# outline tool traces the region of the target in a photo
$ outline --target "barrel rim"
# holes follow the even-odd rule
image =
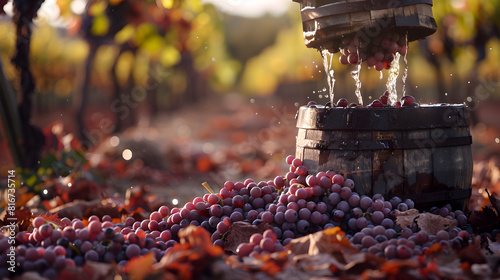
[[[411,130],[458,127],[469,127],[469,120],[467,112],[468,108],[465,104],[447,104],[445,105],[422,105],[414,107],[351,108],[331,108],[319,105],[309,106],[301,106],[298,110],[296,117],[296,127],[304,129],[339,130],[380,131],[402,130],[406,131]]]

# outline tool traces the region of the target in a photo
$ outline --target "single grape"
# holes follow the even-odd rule
[[[374,245],[378,243],[377,242],[371,235],[367,235],[363,237],[361,241],[361,245],[366,248],[370,248],[369,247]]]
[[[360,204],[359,204],[362,210],[365,211],[370,207],[371,207],[372,203],[372,199],[369,197],[368,197],[365,196],[360,199]]]
[[[264,251],[273,252],[274,246],[274,242],[271,238],[267,237],[266,237],[262,239],[260,243],[260,248]]]
[[[351,207],[355,207],[359,206],[360,200],[360,196],[358,195],[354,195],[353,193],[353,195],[349,197],[348,202]]]
[[[322,214],[320,213],[321,212],[315,211],[311,213],[310,222],[313,224],[317,224],[321,223],[322,219]]]
[[[394,245],[389,245],[385,247],[384,251],[384,255],[385,255],[387,259],[394,259],[398,257],[397,251],[397,247]]]
[[[380,211],[374,211],[372,214],[371,218],[374,223],[377,224],[381,224],[381,223],[385,217],[383,213]]]
[[[340,210],[334,210],[333,215],[334,222],[335,221],[339,222],[343,221],[345,215],[344,211]]]
[[[411,258],[412,254],[413,256],[413,251],[408,246],[404,245],[398,245],[397,248],[397,257],[401,259],[406,259]]]
[[[255,245],[247,243],[242,243],[237,247],[236,251],[239,258],[242,259],[242,258],[250,255],[250,254],[253,250]]]
[[[285,219],[287,222],[292,223],[296,221],[298,217],[297,211],[296,211],[293,209],[287,209],[289,210],[285,211]]]
[[[304,234],[308,233],[310,229],[310,225],[308,221],[306,220],[299,220],[297,223],[297,231]]]
[[[359,229],[363,229],[367,227],[367,222],[368,222],[366,218],[365,217],[361,217],[356,219],[356,223],[355,223],[357,228]]]

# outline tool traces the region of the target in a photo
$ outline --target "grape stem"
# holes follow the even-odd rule
[[[214,192],[207,182],[203,182],[202,185],[210,194],[214,194]]]

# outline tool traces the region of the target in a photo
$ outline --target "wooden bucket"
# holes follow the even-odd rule
[[[310,172],[333,170],[355,181],[355,191],[362,195],[383,194],[387,199],[396,195],[405,198],[411,198],[419,209],[427,210],[433,206],[442,206],[449,203],[456,209],[464,209],[469,199],[471,192],[472,168],[471,139],[465,105],[444,105],[442,106],[425,106],[409,108],[326,108],[322,106],[312,107],[303,106],[299,109],[297,117],[298,136],[296,146],[296,157],[301,159]]]
[[[316,48],[327,48],[336,53],[343,37],[353,37],[368,41],[389,28],[398,29],[408,34],[408,40],[412,41],[424,38],[432,34],[438,29],[432,11],[433,0],[292,0],[300,4],[305,43],[307,47]]]

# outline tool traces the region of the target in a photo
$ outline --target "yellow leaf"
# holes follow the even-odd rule
[[[90,15],[95,16],[102,15],[104,12],[107,6],[105,1],[99,1],[101,2],[94,3],[89,9],[89,13]]]
[[[94,18],[91,30],[91,34],[96,35],[104,35],[108,32],[109,26],[109,19],[104,15],[99,15]]]
[[[26,184],[31,187],[32,186],[36,183],[37,179],[38,178],[34,175],[33,175],[26,180]]]
[[[168,45],[170,46],[165,46],[164,50],[162,52],[161,58],[160,60],[163,66],[168,67],[172,66],[176,64],[180,61],[181,57],[179,52],[175,47]]]
[[[156,54],[160,52],[163,46],[163,40],[161,37],[157,36],[152,36],[154,37],[149,38],[143,43],[141,47],[148,52],[152,54]]]
[[[163,0],[161,1],[164,8],[169,9],[173,8],[174,4],[174,0]]]
[[[118,32],[115,36],[115,42],[119,44],[122,44],[129,40],[133,37],[135,32],[135,28],[132,25],[128,24]]]

